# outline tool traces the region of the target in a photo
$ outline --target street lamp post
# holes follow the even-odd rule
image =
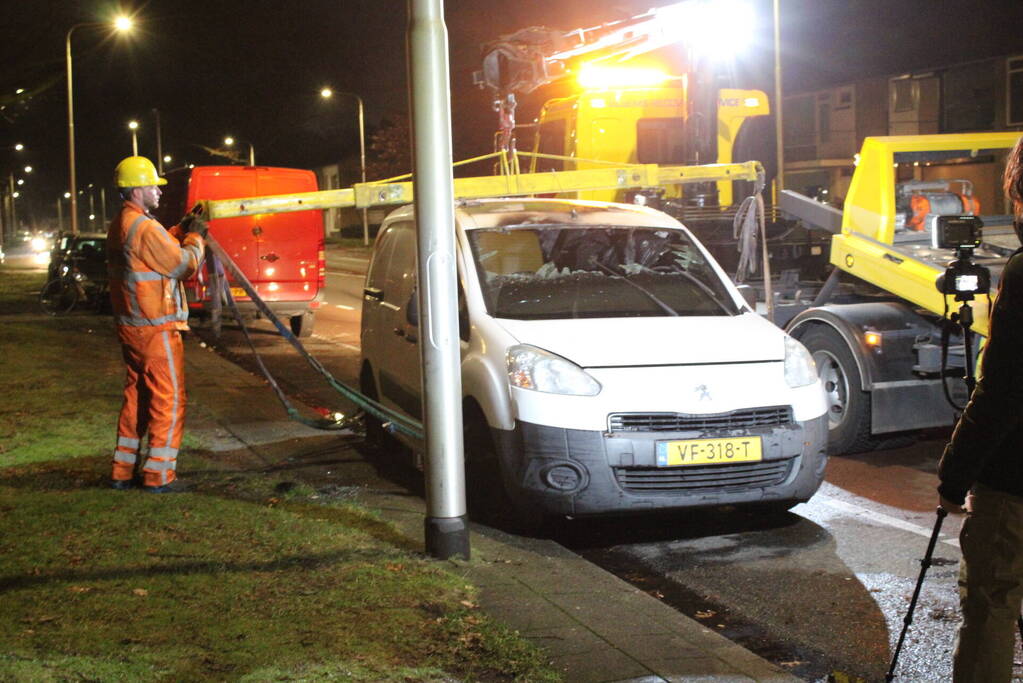
[[[248,162],[249,166],[255,166],[254,146],[251,142],[245,141],[249,149],[249,160]],[[228,136],[224,138],[224,144],[229,147],[234,145],[235,140],[232,136]]]
[[[71,230],[72,234],[78,234],[77,196],[76,187],[75,152],[73,94],[71,38],[75,28],[106,25],[102,22],[85,22],[71,26],[66,33],[65,47],[66,57],[67,101],[68,125],[68,151],[70,203],[69,207]],[[117,18],[114,23],[114,27],[121,32],[130,30],[133,21],[129,18],[122,16]]]
[[[366,184],[366,165],[365,142],[364,119],[364,106],[362,98],[357,94],[349,92],[343,92],[339,94],[344,94],[353,97],[357,101],[360,149],[360,160],[361,182]],[[364,245],[369,245],[368,213],[368,209],[363,206],[362,211],[363,233]],[[328,87],[323,87],[320,92],[322,98],[328,99],[334,95],[333,90]]]
[[[128,127],[131,131],[132,141],[132,156],[138,156],[137,131],[139,125],[137,121],[133,120],[128,122]]]
[[[155,118],[156,133],[157,153],[157,167],[158,175],[163,175],[163,158],[161,133],[160,120],[160,114],[157,108],[152,108]]]

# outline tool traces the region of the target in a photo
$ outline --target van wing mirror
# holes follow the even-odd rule
[[[750,284],[738,284],[736,287],[749,307],[754,311],[756,311],[757,297],[757,292]]]
[[[405,308],[406,312],[406,322],[410,325],[418,327],[419,323],[418,306],[418,296],[417,289],[414,287]]]

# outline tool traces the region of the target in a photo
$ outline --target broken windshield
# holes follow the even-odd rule
[[[684,231],[674,229],[597,225],[532,224],[473,230],[467,232],[488,312],[493,317],[517,319],[542,319],[736,315],[739,310],[705,255]]]

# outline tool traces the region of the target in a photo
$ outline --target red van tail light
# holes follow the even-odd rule
[[[325,244],[324,240],[320,240],[318,244],[318,256],[317,267],[318,271],[317,286],[318,291],[323,289],[325,286],[325,274],[326,270],[325,251]]]

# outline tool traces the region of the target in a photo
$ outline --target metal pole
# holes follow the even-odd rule
[[[247,143],[249,147],[249,166],[255,166],[255,162],[254,149],[252,143]]]
[[[107,222],[106,205],[105,190],[105,186],[100,188],[100,205],[101,221],[101,225],[105,226]]]
[[[775,113],[777,170],[775,194],[775,205],[779,194],[784,187],[784,151],[783,126],[782,77],[780,51],[781,47],[780,34],[780,0],[773,0],[775,64],[774,70],[775,82]]]
[[[153,108],[155,118],[157,153],[157,169],[158,175],[163,175],[163,158],[159,110],[157,108]]]
[[[18,228],[17,220],[16,205],[15,190],[14,175],[12,170],[9,176],[10,213],[12,230],[16,237]]]
[[[89,213],[90,231],[93,231],[94,229],[93,223],[95,218],[95,204],[94,189],[91,183],[88,187],[89,191]]]
[[[64,229],[63,222],[63,215],[61,198],[59,196],[56,201],[57,212],[58,222],[58,233],[63,233]]]
[[[361,182],[366,184],[366,166],[365,143],[364,120],[364,109],[362,97],[355,95],[358,105],[358,118],[360,141],[360,158]],[[363,232],[364,246],[369,246],[368,207],[363,207],[362,212]]]
[[[466,512],[463,444],[454,227],[454,205],[450,113],[450,94],[447,31],[443,19],[443,0],[409,0],[409,23],[408,30],[415,187],[414,195],[418,230],[420,337],[424,395],[424,422],[427,451],[425,472],[427,516],[424,522],[426,552],[442,560],[459,554],[468,560],[470,554]]]
[[[138,156],[138,151],[137,136],[135,131],[133,128],[132,133],[132,156]]]
[[[77,192],[76,185],[74,125],[71,44],[71,36],[77,25],[71,27],[66,33],[66,69],[67,93],[68,141],[69,185],[70,201],[69,208],[71,231],[73,235],[78,234]]]

